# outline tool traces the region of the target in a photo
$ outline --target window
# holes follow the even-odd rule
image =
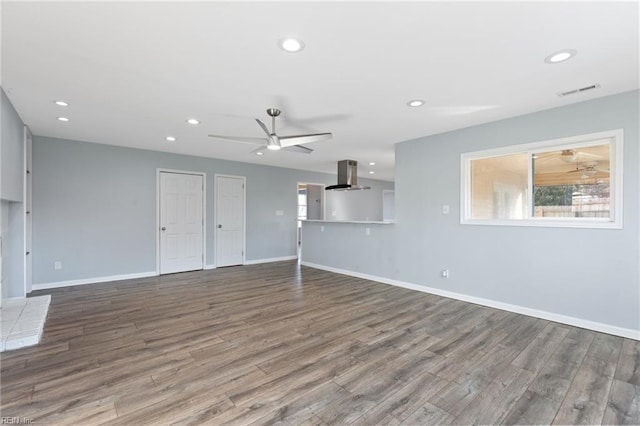
[[[622,228],[622,129],[606,132],[462,154],[461,159],[462,183],[461,224],[614,228]]]

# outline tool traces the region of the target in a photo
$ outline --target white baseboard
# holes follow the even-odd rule
[[[297,258],[297,255],[287,256],[274,258],[270,258],[253,260],[245,260],[244,265],[250,265],[266,263],[285,261],[298,259]]]
[[[444,290],[386,278],[371,275],[302,261],[301,265],[336,273],[355,277],[436,295],[507,311],[556,322],[631,339],[640,340],[640,330],[629,329],[607,324],[549,312],[482,298]]]
[[[156,271],[151,272],[128,274],[108,276],[98,277],[83,279],[64,281],[53,282],[47,283],[33,284],[32,291],[38,290],[58,288],[72,286],[106,282],[151,277],[159,275]]]
[[[53,282],[36,284],[32,284],[32,291],[57,288],[106,282],[150,277],[160,275],[154,271],[152,272],[117,275],[74,280]],[[244,265],[249,265],[273,262],[293,260],[297,259],[297,256],[289,256],[245,261]],[[204,270],[216,269],[216,265],[209,264],[204,266]]]

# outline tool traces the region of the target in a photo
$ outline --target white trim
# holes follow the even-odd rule
[[[460,170],[460,223],[464,225],[517,226],[582,228],[605,229],[623,229],[623,221],[623,129],[616,129],[607,131],[543,141],[463,153],[460,156],[461,165]],[[470,164],[472,160],[518,154],[532,154],[540,152],[547,152],[551,148],[558,150],[601,145],[609,143],[610,163],[614,166],[610,177],[613,199],[610,204],[611,212],[610,218],[540,218],[528,217],[524,219],[503,220],[487,219],[471,219],[471,177]],[[527,214],[531,216],[531,208],[533,203],[531,191],[532,185],[531,167],[528,167],[527,206]]]
[[[33,290],[38,290],[49,289],[73,286],[91,284],[114,281],[153,277],[158,275],[156,271],[150,271],[150,272],[127,274],[109,276],[97,277],[82,279],[35,284],[33,286]]]
[[[251,260],[246,260],[243,265],[250,265],[267,263],[285,261],[296,260],[297,256],[295,255],[291,255],[293,256],[288,256],[272,258],[268,258]]]
[[[217,223],[217,210],[218,206],[217,191],[217,181],[218,177],[234,178],[242,180],[243,186],[243,237],[242,264],[245,264],[246,258],[246,237],[247,225],[246,227],[247,216],[246,195],[247,191],[246,176],[231,175],[223,174],[214,174],[214,247],[215,263],[217,266],[217,255],[218,257],[217,246],[218,230]]]
[[[204,266],[204,270],[209,270],[216,269],[216,265],[214,264],[207,264]]]
[[[23,215],[24,219],[23,234],[23,254],[24,258],[23,269],[23,290],[25,295],[29,294],[32,290],[32,263],[29,269],[30,261],[33,258],[32,249],[33,224],[32,217],[33,204],[32,199],[32,163],[33,141],[32,134],[28,126],[24,125],[23,130],[24,137],[23,144],[24,157],[23,168]]]
[[[301,234],[302,226],[298,227],[298,221],[302,222],[309,219],[298,219],[299,206],[299,195],[300,185],[306,185],[307,203],[307,218],[308,216],[308,207],[309,203],[308,196],[308,185],[318,186],[322,188],[321,195],[321,202],[322,206],[321,217],[320,221],[324,221],[326,217],[326,193],[325,189],[327,184],[322,183],[318,183],[304,182],[298,181],[296,185],[296,192],[295,223],[295,239],[294,243],[297,248],[302,242],[302,236]]]
[[[319,186],[323,188],[322,194],[321,199],[322,197],[322,219],[319,220],[325,220],[326,216],[326,193],[325,189],[327,185],[326,183],[320,183],[306,182],[298,181],[296,187],[296,207],[295,214],[297,224],[298,218],[297,220],[298,214],[297,216],[298,210],[298,201],[297,197],[298,193],[298,189],[300,185],[308,185]],[[307,204],[308,207],[308,201]]]
[[[202,217],[203,221],[202,230],[202,269],[205,270],[206,252],[206,241],[207,237],[206,232],[207,229],[206,224],[206,172],[189,171],[161,168],[157,168],[156,171],[156,267],[157,275],[160,275],[160,207],[160,193],[161,189],[160,182],[160,174],[163,172],[167,173],[182,174],[202,176],[203,183],[202,192]]]
[[[404,288],[476,304],[547,320],[578,327],[640,341],[640,330],[636,330],[578,318],[506,303],[444,290],[376,276],[302,261],[301,265],[313,268],[369,280]]]

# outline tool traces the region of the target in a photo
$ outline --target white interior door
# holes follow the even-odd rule
[[[232,176],[216,176],[216,266],[221,267],[226,266],[239,265],[244,263],[245,206],[245,178]]]
[[[203,222],[203,176],[199,175],[167,172],[160,172],[160,215],[159,219],[160,231],[160,273],[163,274],[204,269],[203,248],[204,227]]]

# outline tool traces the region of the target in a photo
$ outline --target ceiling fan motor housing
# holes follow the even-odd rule
[[[272,117],[276,117],[280,115],[282,111],[276,108],[268,108],[266,111],[269,116]]]

